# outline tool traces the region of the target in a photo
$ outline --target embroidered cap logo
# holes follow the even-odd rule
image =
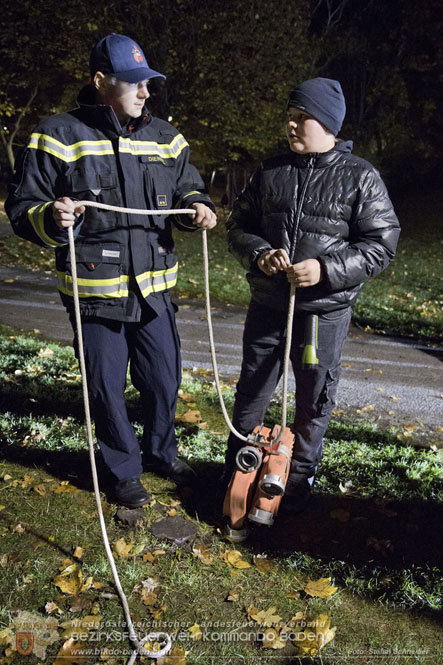
[[[136,45],[133,45],[132,50],[132,54],[135,61],[139,63],[143,62],[143,56],[142,54]]]

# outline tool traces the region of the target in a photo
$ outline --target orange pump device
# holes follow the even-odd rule
[[[247,536],[247,531],[245,527],[246,519],[262,525],[272,526],[283,496],[290,469],[294,439],[294,435],[286,426],[281,434],[281,425],[275,425],[272,429],[261,426],[254,429],[249,438],[251,444],[240,449],[236,458],[237,467],[228,486],[223,505],[223,516],[229,519],[229,523],[225,527],[225,533],[233,542],[242,542]]]
[[[287,369],[291,338],[288,334],[285,356],[283,414],[282,425],[276,425],[271,429],[261,426],[255,428],[247,438],[247,444],[238,451],[236,458],[236,466],[226,492],[223,507],[223,515],[226,519],[225,534],[234,542],[241,542],[247,538],[246,520],[260,524],[270,526],[274,523],[285,489],[290,470],[295,435],[286,426],[286,403]],[[305,370],[313,369],[318,363],[317,353],[318,315],[311,314],[306,317],[302,365]],[[292,311],[290,311],[288,329],[292,323]],[[291,295],[295,292],[292,288]]]

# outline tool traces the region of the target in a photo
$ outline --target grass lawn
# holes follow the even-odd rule
[[[172,634],[174,650],[163,662],[184,665],[252,665],[261,664],[292,665],[436,664],[442,661],[441,632],[443,577],[441,564],[443,503],[442,451],[414,446],[413,436],[407,445],[393,432],[380,431],[375,424],[331,422],[313,500],[305,512],[294,517],[281,514],[273,528],[257,528],[246,543],[235,546],[222,536],[213,487],[221,467],[227,432],[213,386],[196,373],[185,373],[176,417],[181,453],[201,475],[195,495],[179,493],[173,484],[146,472],[141,479],[154,498],[133,527],[119,521],[116,507],[109,501],[107,476],[98,459],[104,513],[120,576],[139,635],[162,629]],[[17,337],[4,328],[0,340],[0,451],[0,664],[123,664],[129,644],[124,635],[123,615],[102,545],[87,458],[79,373],[72,350],[26,337]],[[174,542],[152,535],[152,524],[179,517],[196,532],[190,541]],[[134,388],[127,386],[128,407],[139,434],[142,428]],[[23,633],[33,633],[32,655],[23,655]],[[278,419],[279,404],[273,403],[269,416],[271,423]],[[232,388],[224,386],[228,410],[232,405]]]

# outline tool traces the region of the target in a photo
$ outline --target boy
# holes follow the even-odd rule
[[[285,502],[294,512],[303,508],[309,496],[316,470],[322,455],[323,439],[334,405],[340,370],[341,355],[351,316],[351,309],[364,282],[379,274],[394,257],[399,234],[399,224],[383,182],[375,168],[366,161],[351,154],[352,142],[336,139],[345,115],[345,101],[339,81],[323,78],[315,78],[302,83],[290,93],[287,108],[286,134],[291,152],[264,161],[236,201],[226,223],[229,249],[246,269],[251,291],[251,299],[244,330],[242,367],[234,405],[233,426],[245,436],[262,422],[273,393],[281,376],[290,285],[296,284],[296,304],[290,357],[296,381],[296,414],[293,427],[295,437],[291,470],[286,487]],[[304,370],[301,362],[305,318],[312,313],[318,315],[318,365]],[[235,456],[242,442],[230,434],[222,483],[227,484],[235,466]]]

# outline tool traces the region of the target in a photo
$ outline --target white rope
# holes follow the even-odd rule
[[[282,416],[281,435],[286,427],[287,417],[287,399],[288,379],[290,355],[292,340],[293,320],[295,305],[295,284],[291,283],[290,287],[289,306],[287,320],[286,339],[284,359],[283,370],[282,402]]]
[[[239,439],[245,442],[251,442],[248,438],[239,433],[233,426],[226,409],[221,389],[214,342],[212,320],[210,308],[209,277],[209,263],[208,256],[207,235],[204,229],[202,235],[204,267],[205,295],[205,302],[210,348],[215,382],[220,404],[225,421],[230,431]],[[286,426],[287,414],[287,391],[290,353],[292,340],[292,332],[293,318],[295,306],[295,285],[291,284],[289,307],[287,321],[287,330],[283,371],[283,390],[282,413],[282,423],[280,435],[282,435]]]
[[[165,632],[147,634],[142,640],[137,639],[126,596],[121,585],[108,537],[102,509],[95,458],[89,402],[83,342],[80,310],[75,255],[75,245],[72,225],[68,229],[69,246],[71,257],[73,291],[78,347],[79,362],[82,380],[82,387],[88,443],[94,490],[103,542],[114,580],[123,608],[129,632],[129,638],[134,647],[134,650],[127,665],[133,665],[138,654],[150,658],[161,658],[168,653],[172,645],[171,637]],[[158,641],[165,645],[158,651],[150,651],[143,646],[148,642],[152,643]]]
[[[210,306],[209,281],[209,265],[208,258],[207,237],[206,230],[203,229],[202,235],[204,267],[205,295],[205,301],[207,322],[212,363],[213,366],[214,378],[222,412],[226,423],[231,432],[239,439],[248,443],[248,438],[239,433],[233,426],[226,409],[222,393],[221,388],[215,350],[212,321]]]
[[[196,214],[196,209],[179,209],[149,210],[129,208],[115,206],[86,200],[84,201],[74,201],[75,209],[76,209],[82,206],[89,207],[93,207],[106,210],[130,214],[147,215],[158,215],[181,214]]]

